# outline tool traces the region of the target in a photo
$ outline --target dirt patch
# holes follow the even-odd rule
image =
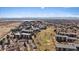
[[[15,28],[21,24],[21,22],[12,21],[14,22],[10,21],[3,21],[5,22],[0,22],[0,37],[4,36],[6,33],[10,31],[10,29],[11,29]]]

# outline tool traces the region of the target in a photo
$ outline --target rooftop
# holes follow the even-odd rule
[[[75,49],[76,49],[76,46],[73,44],[66,44],[56,43],[56,47],[63,48]]]

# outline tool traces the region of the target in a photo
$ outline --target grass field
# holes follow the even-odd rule
[[[36,38],[33,39],[39,43],[40,44],[37,44],[38,49],[42,51],[46,50],[50,51],[55,50],[55,36],[54,27],[49,27],[45,30],[43,30],[36,35]]]

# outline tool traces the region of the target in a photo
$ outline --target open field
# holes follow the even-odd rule
[[[21,24],[21,22],[17,21],[1,21],[0,24],[0,38],[6,34],[6,33],[10,31],[10,29],[11,29],[15,28]]]
[[[36,34],[36,38],[34,38],[34,39],[36,43],[39,42],[39,44],[37,44],[38,49],[41,51],[52,51],[53,50],[54,52],[55,48],[55,41],[56,43],[55,38],[55,34],[54,29],[55,29],[52,25],[51,27],[47,27],[47,29],[46,30],[42,30],[42,31]]]

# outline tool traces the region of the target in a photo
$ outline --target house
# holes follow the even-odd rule
[[[33,30],[31,29],[24,29],[24,27],[21,31],[21,33],[33,33]]]
[[[14,32],[14,38],[20,39],[21,35],[20,32],[16,32],[15,34]]]
[[[55,36],[57,41],[60,42],[75,42],[73,41],[77,40],[76,34],[70,33],[59,33]]]
[[[66,44],[56,43],[56,50],[59,51],[76,51],[77,49],[75,45],[73,44]]]
[[[32,39],[32,34],[30,33],[21,33],[21,37],[24,39]]]

